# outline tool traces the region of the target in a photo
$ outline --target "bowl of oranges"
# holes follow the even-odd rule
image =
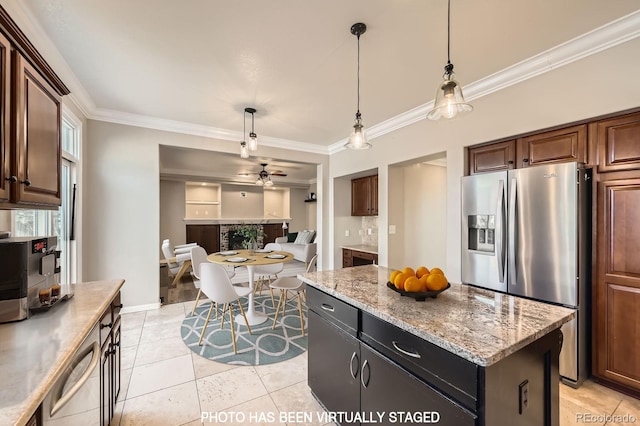
[[[435,267],[430,270],[423,265],[414,270],[412,267],[406,267],[401,270],[394,270],[390,275],[387,286],[403,296],[413,297],[416,301],[425,301],[427,297],[435,298],[439,294],[451,287],[446,277],[440,268]]]

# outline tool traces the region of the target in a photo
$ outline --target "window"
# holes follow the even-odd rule
[[[23,236],[47,236],[52,235],[58,237],[58,248],[61,252],[60,261],[61,270],[60,283],[65,284],[77,281],[77,257],[76,242],[71,229],[76,225],[71,221],[77,217],[77,206],[79,206],[79,194],[76,190],[79,162],[79,157],[81,130],[81,124],[71,113],[63,109],[62,134],[62,159],[61,182],[62,191],[61,204],[58,210],[13,210],[13,235],[18,237]]]

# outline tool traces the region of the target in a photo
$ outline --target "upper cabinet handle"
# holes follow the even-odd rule
[[[17,177],[15,176],[8,176],[10,177],[5,177],[5,180],[10,182],[13,183],[17,182]]]
[[[28,187],[29,185],[30,187],[31,183],[29,179],[25,179],[24,181],[20,181],[21,184],[23,184]]]

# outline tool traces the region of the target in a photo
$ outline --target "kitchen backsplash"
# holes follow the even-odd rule
[[[364,245],[378,246],[378,216],[362,216],[362,225],[361,229],[359,233],[361,236],[361,243]]]

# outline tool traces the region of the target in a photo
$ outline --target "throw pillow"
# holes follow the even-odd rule
[[[307,244],[311,242],[314,239],[315,235],[315,231],[311,231],[305,230],[301,232],[300,232],[297,237],[294,243],[297,244]]]
[[[298,232],[289,232],[287,236],[287,242],[290,243],[294,243],[298,235]]]

